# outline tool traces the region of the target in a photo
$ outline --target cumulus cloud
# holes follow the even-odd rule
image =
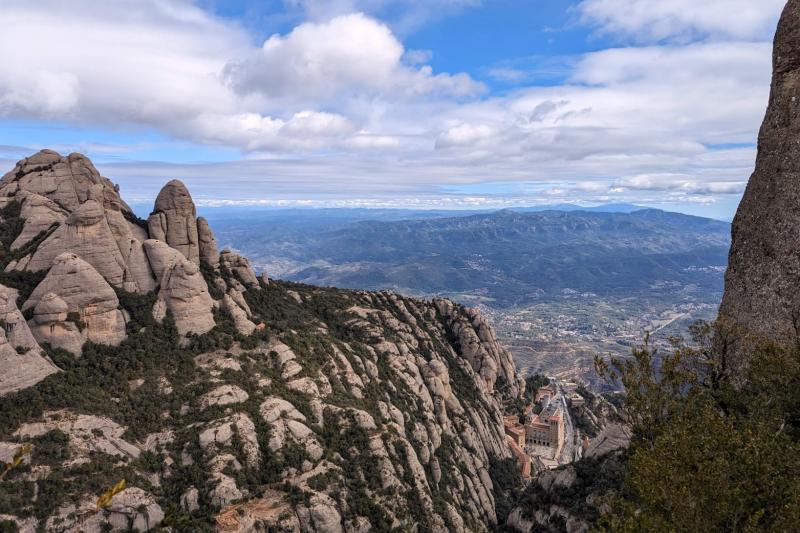
[[[753,165],[755,136],[767,102],[771,57],[768,36],[783,1],[583,0],[577,9],[585,23],[639,44],[576,56],[512,62],[493,74],[516,84],[515,90],[493,93],[464,73],[433,72],[428,53],[406,49],[396,24],[381,21],[371,15],[403,6],[421,10],[459,8],[472,4],[470,0],[351,0],[340,2],[294,1],[310,19],[256,44],[244,28],[207,13],[190,0],[58,1],[4,0],[0,20],[0,117],[121,128],[139,127],[163,133],[173,142],[200,143],[242,150],[244,160],[212,165],[111,165],[107,173],[130,189],[158,188],[165,175],[186,178],[201,196],[251,200],[263,195],[306,201],[304,195],[338,197],[343,194],[392,195],[398,198],[441,198],[445,191],[467,191],[458,200],[483,199],[480,187],[497,182],[525,184],[522,201],[639,201],[664,199],[695,201],[739,193]],[[96,144],[89,144],[94,156],[109,153]],[[545,76],[548,84],[533,83]]]
[[[651,42],[671,39],[683,41],[699,38],[745,40],[761,40],[769,38],[774,30],[781,10],[787,0],[588,0],[584,0],[576,7],[584,22],[597,26],[603,33],[625,38],[632,38],[638,41]]]
[[[342,98],[353,96],[375,97],[413,93],[443,92],[464,95],[480,92],[482,87],[467,76],[433,75],[430,67],[414,68],[405,66],[401,61],[405,51],[403,46],[387,26],[360,13],[337,16],[324,23],[305,23],[298,26],[287,35],[274,35],[265,41],[262,48],[243,61],[230,63],[225,70],[226,78],[237,92],[244,94],[257,94],[269,98],[314,100],[326,102],[335,102]]]
[[[286,35],[275,35],[256,49],[245,29],[207,13],[188,0],[119,0],[112,2],[77,0],[69,5],[55,0],[36,2],[8,0],[0,11],[0,23],[5,29],[0,35],[0,117],[68,121],[81,124],[130,125],[153,128],[180,139],[238,147],[244,150],[300,151],[339,147],[363,149],[396,145],[396,136],[380,130],[377,109],[408,97],[463,96],[482,91],[482,86],[465,75],[436,73],[427,65],[411,66],[403,62],[404,46],[387,26],[362,14],[342,15],[322,23],[302,23]]]

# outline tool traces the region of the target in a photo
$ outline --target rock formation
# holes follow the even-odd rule
[[[81,204],[90,199],[97,200],[107,208],[114,207],[130,211],[129,207],[120,199],[117,189],[110,181],[99,174],[88,158],[80,154],[74,154],[64,157],[51,150],[43,150],[30,157],[22,160],[0,180],[0,196],[7,197],[12,196],[19,191],[25,191],[43,196],[51,200],[61,208],[69,212],[76,210]]]
[[[733,223],[731,248],[725,282],[725,291],[720,310],[721,324],[734,329],[735,334],[756,341],[762,338],[777,340],[797,339],[800,323],[800,221],[800,149],[797,144],[800,128],[800,1],[790,0],[784,10],[775,38],[773,61],[774,70],[768,109],[758,137],[758,153],[755,170],[749,181]]]
[[[145,250],[160,287],[154,313],[157,320],[161,321],[169,310],[172,314],[179,332],[183,335],[190,333],[202,334],[210,330],[215,325],[212,311],[214,304],[197,264],[188,260],[180,252],[161,241],[151,239],[144,242]]]
[[[518,397],[524,390],[524,380],[517,376],[513,360],[509,352],[500,346],[492,329],[482,316],[475,309],[466,309],[461,313],[456,313],[456,306],[448,300],[439,299],[434,302],[437,309],[452,332],[465,357],[485,381],[487,389],[491,392],[500,387],[500,392],[510,397]]]
[[[29,455],[27,467],[4,478],[8,493],[27,491],[31,480],[86,479],[86,483],[68,483],[45,499],[26,498],[1,519],[35,530],[157,529],[169,509],[169,524],[196,530],[337,532],[399,530],[468,532],[492,530],[497,521],[493,464],[511,458],[502,425],[503,401],[515,401],[524,388],[509,356],[479,313],[443,300],[424,302],[389,292],[373,293],[311,287],[258,278],[248,260],[229,249],[220,253],[208,222],[199,218],[188,191],[179,181],[170,182],[160,193],[147,224],[136,217],[120,198],[117,189],[82,156],[44,151],[22,161],[0,181],[0,210],[10,230],[0,262],[9,286],[0,286],[0,459],[7,460],[23,442],[44,448]],[[110,481],[125,478],[128,485],[102,512],[90,512]],[[49,356],[63,367],[49,385],[35,385],[57,371]],[[84,358],[73,362],[54,349],[65,349]],[[164,321],[168,314],[174,318],[174,330]],[[87,340],[99,345],[86,351]]]
[[[220,256],[215,237],[206,219],[200,216],[197,220],[197,227],[199,243],[199,250],[200,260],[204,262],[215,269],[219,267],[220,261]]]
[[[115,292],[105,279],[88,263],[73,253],[65,252],[54,259],[53,265],[44,279],[34,290],[23,306],[23,310],[34,309],[34,317],[29,323],[35,336],[39,342],[49,342],[54,346],[59,346],[79,355],[83,341],[88,340],[101,344],[117,345],[125,338],[126,332],[125,318],[119,308],[119,301]],[[66,304],[68,313],[74,313],[77,323],[67,324],[66,320],[50,321],[60,316],[61,304]],[[79,329],[78,339],[83,339],[79,346],[74,346],[75,326]],[[40,307],[41,300],[46,300]]]
[[[17,296],[16,290],[0,285],[0,320],[2,324],[0,331],[0,396],[31,386],[59,370],[42,353],[16,304]]]
[[[199,238],[195,205],[185,185],[180,180],[172,180],[164,186],[157,197],[153,211],[148,220],[149,233],[151,238],[166,242],[169,246],[179,251],[189,260],[199,265],[200,258]]]
[[[78,153],[63,157],[49,150],[44,150],[20,162],[0,180],[0,207],[15,201],[20,204],[20,217],[24,222],[23,229],[12,245],[12,251],[21,248],[43,232],[48,237],[32,253],[8,264],[5,270],[47,271],[57,256],[64,252],[73,252],[92,265],[111,285],[124,288],[130,292],[146,293],[154,288],[152,274],[141,250],[142,229],[128,221],[133,215],[130,209],[120,197],[117,188],[108,179],[101,176],[88,159]]]
[[[248,259],[230,250],[226,249],[221,252],[220,257],[220,265],[231,272],[241,280],[247,287],[254,287],[259,286],[258,279],[253,270]]]
[[[111,284],[120,287],[124,281],[125,263],[106,219],[104,210],[101,204],[94,200],[87,200],[72,212],[58,229],[38,247],[27,264],[26,270],[35,271],[48,270],[54,263],[55,258],[66,252],[72,252],[87,262]]]
[[[17,250],[30,242],[42,232],[45,232],[53,227],[63,224],[66,220],[68,213],[51,200],[41,195],[22,190],[16,198],[21,205],[20,215],[25,221],[22,231],[11,245],[11,250]]]

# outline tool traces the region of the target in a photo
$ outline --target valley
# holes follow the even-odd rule
[[[684,335],[692,321],[714,319],[721,297],[731,226],[725,222],[625,205],[611,205],[580,209],[576,205],[493,212],[344,209],[258,210],[235,214],[225,210],[206,209],[204,214],[214,223],[221,243],[249,255],[256,269],[270,272],[274,277],[315,284],[374,290],[388,289],[422,298],[443,297],[480,309],[494,323],[500,341],[511,351],[522,374],[540,373],[600,385],[593,370],[594,355],[628,355],[631,347],[642,343],[648,331],[655,346],[667,346],[669,337]]]

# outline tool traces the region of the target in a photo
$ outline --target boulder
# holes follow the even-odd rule
[[[50,292],[65,302],[69,313],[75,313],[81,323],[83,340],[90,340],[97,343],[112,345],[118,345],[126,336],[126,327],[124,315],[118,308],[119,302],[116,293],[101,275],[88,263],[73,253],[65,252],[55,258],[53,265],[45,278],[36,288],[23,306],[23,310],[33,308],[35,317],[29,323],[35,337],[41,342],[59,343],[50,319],[57,303],[50,297],[51,302],[40,309],[41,314],[36,313],[37,304]]]
[[[8,342],[4,329],[0,328],[0,370],[0,397],[8,394],[34,385],[48,376],[58,371],[58,368],[45,358],[39,348],[30,349],[21,354]]]
[[[199,241],[196,211],[194,203],[185,185],[180,180],[172,180],[164,186],[157,197],[153,212],[148,219],[149,234],[151,238],[163,241],[183,254],[185,258],[199,265],[200,260]]]
[[[220,265],[235,274],[247,287],[255,287],[259,286],[258,280],[252,268],[248,259],[227,249],[220,253]]]

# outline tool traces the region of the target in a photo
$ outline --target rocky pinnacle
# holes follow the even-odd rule
[[[759,135],[756,168],[750,179],[733,223],[731,248],[720,315],[723,324],[734,326],[743,334],[752,338],[791,339],[795,337],[800,318],[800,0],[789,0],[781,18],[775,39],[773,62],[774,69],[769,104]]]

